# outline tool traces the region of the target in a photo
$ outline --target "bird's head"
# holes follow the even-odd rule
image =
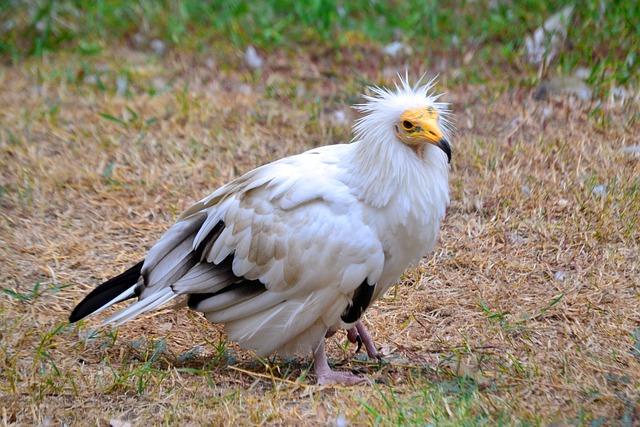
[[[407,75],[403,78],[399,76],[400,84],[396,83],[395,90],[377,87],[369,87],[374,96],[364,95],[366,103],[354,107],[365,115],[354,126],[356,138],[360,139],[371,138],[378,139],[393,135],[396,140],[412,149],[421,158],[426,144],[431,144],[441,149],[446,155],[449,162],[451,161],[451,148],[449,144],[450,125],[448,104],[436,101],[441,95],[430,92],[435,83],[433,79],[424,85],[420,86],[420,82],[414,86],[409,85]]]

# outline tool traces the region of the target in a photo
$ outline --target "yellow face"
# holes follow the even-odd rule
[[[427,142],[436,145],[443,137],[443,133],[438,123],[438,112],[432,107],[424,107],[426,108],[411,109],[407,110],[401,115],[400,119],[395,128],[398,138],[410,146]]]
[[[447,156],[449,163],[451,160],[451,149],[449,143],[445,138],[442,130],[439,124],[439,119],[438,111],[432,107],[425,107],[406,110],[401,116],[399,122],[395,125],[395,129],[397,137],[415,151],[418,156],[422,157],[425,143],[430,143],[440,148]]]

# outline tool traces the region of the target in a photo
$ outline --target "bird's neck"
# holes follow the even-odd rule
[[[428,209],[433,202],[446,206],[449,202],[448,179],[448,166],[445,155],[436,147],[427,144],[420,154],[390,138],[364,139],[355,142],[353,153],[349,166],[351,184],[360,199],[374,208],[383,208],[391,203],[398,204],[397,209],[420,210]]]

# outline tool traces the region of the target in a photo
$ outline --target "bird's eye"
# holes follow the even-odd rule
[[[406,130],[410,130],[414,127],[413,123],[407,120],[404,120],[402,123],[403,128]]]

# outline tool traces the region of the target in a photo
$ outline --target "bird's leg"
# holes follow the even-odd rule
[[[337,331],[337,329],[331,330],[330,328],[325,334],[325,338],[329,338],[333,336]]]
[[[352,343],[357,343],[357,348],[355,352],[357,354],[361,350],[363,342],[355,327],[353,327],[347,330],[347,339]]]
[[[328,364],[325,350],[324,341],[321,342],[313,353],[314,363],[314,372],[316,376],[318,385],[337,384],[351,385],[360,383],[365,381],[365,379],[357,376],[351,372],[345,371],[333,371]]]
[[[347,330],[347,339],[352,343],[357,343],[359,337],[356,329],[355,326]]]
[[[365,327],[362,321],[358,321],[355,326],[356,332],[360,339],[360,340],[364,345],[368,355],[372,359],[376,359],[381,362],[382,359],[369,332]],[[359,344],[358,351],[360,348]],[[350,329],[348,332],[349,337],[349,333]]]

